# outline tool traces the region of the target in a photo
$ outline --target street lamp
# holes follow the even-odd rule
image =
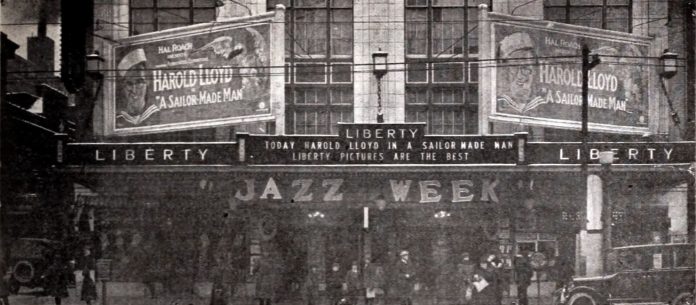
[[[601,177],[602,179],[602,211],[603,233],[602,263],[604,272],[607,272],[609,254],[612,248],[611,235],[612,237],[612,219],[613,209],[609,193],[609,181],[611,173],[611,166],[614,161],[614,152],[610,150],[599,152],[599,162],[602,167]]]
[[[677,71],[677,60],[678,54],[671,52],[666,48],[660,58],[661,66],[660,76],[668,79],[676,75]]]
[[[93,50],[90,54],[86,55],[86,69],[87,75],[93,80],[97,82],[92,85],[91,92],[92,95],[95,99],[102,87],[103,82],[102,65],[105,59],[101,57],[99,51]]]
[[[379,51],[372,54],[373,62],[373,73],[375,74],[377,81],[377,95],[378,99],[377,120],[378,123],[384,123],[384,117],[382,111],[381,83],[382,78],[388,71],[388,53],[381,50],[380,47]]]

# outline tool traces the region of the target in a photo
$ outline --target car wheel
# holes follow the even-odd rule
[[[693,293],[685,292],[680,294],[673,300],[671,304],[674,305],[694,305],[694,297]]]
[[[599,303],[597,299],[593,294],[586,292],[578,292],[572,294],[567,303],[567,305],[599,305]]]

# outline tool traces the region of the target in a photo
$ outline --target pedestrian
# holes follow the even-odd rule
[[[304,285],[304,289],[306,301],[306,305],[321,305],[317,302],[319,299],[320,284],[321,280],[318,270],[316,266],[311,266],[310,270],[307,274]]]
[[[488,264],[491,269],[495,273],[495,277],[497,281],[495,286],[496,288],[496,298],[497,296],[496,304],[502,304],[503,292],[509,290],[509,283],[507,280],[505,273],[503,260],[496,254],[489,254],[487,258]]]
[[[340,265],[338,262],[334,262],[331,267],[331,269],[327,275],[327,293],[329,297],[329,305],[337,305],[341,298],[342,283],[343,279],[343,275],[341,274]]]
[[[348,304],[353,305],[357,305],[358,299],[361,294],[362,290],[360,275],[357,262],[352,262],[350,270],[347,271],[344,278],[345,288],[345,293]]]
[[[85,301],[87,305],[91,305],[92,301],[97,300],[97,294],[96,285],[93,278],[91,277],[90,270],[86,269],[82,270],[83,279],[81,293],[81,300]]]
[[[256,297],[259,301],[259,305],[271,305],[273,299],[275,295],[275,283],[277,277],[269,261],[269,257],[261,257],[258,262],[255,273],[256,279]]]
[[[97,299],[97,294],[96,285],[91,273],[95,270],[96,262],[94,258],[91,253],[91,249],[89,247],[85,247],[83,251],[83,255],[81,265],[83,280],[81,290],[81,300],[85,301],[87,305],[91,305],[92,301]]]
[[[457,293],[458,295],[458,304],[470,304],[473,296],[474,288],[472,284],[472,280],[474,272],[475,267],[471,260],[468,252],[464,252],[462,255],[462,260],[457,266],[457,272],[455,278],[456,283],[457,281],[458,289]]]
[[[395,270],[396,278],[396,293],[400,305],[412,305],[412,296],[415,286],[416,268],[410,259],[410,252],[403,250],[399,253],[400,259],[396,264]]]
[[[498,280],[496,277],[496,273],[490,265],[486,256],[481,256],[479,260],[479,266],[475,269],[472,281],[475,290],[472,297],[472,305],[500,305],[498,294]]]
[[[528,297],[527,292],[528,288],[531,284],[531,280],[533,275],[533,270],[530,263],[529,256],[529,251],[523,250],[520,255],[515,258],[514,266],[515,276],[515,282],[517,286],[517,293],[519,305],[528,305]]]
[[[383,267],[367,258],[365,264],[364,271],[365,291],[366,305],[379,305],[381,299],[384,294],[384,288],[385,276]]]
[[[50,264],[47,268],[44,274],[44,277],[46,281],[47,295],[53,296],[56,305],[62,305],[62,298],[66,298],[69,297],[67,286],[69,281],[70,271],[68,266],[62,254],[58,252],[53,254],[50,260]]]

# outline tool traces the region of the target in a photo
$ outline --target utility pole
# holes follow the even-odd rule
[[[590,70],[600,63],[600,58],[595,54],[590,60],[590,51],[588,45],[583,45],[582,52],[582,97],[581,146],[582,152],[581,165],[584,176],[587,176],[587,166],[589,159],[587,143],[589,135],[588,127],[589,115],[588,88],[588,75]]]

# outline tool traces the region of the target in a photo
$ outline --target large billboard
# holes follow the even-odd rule
[[[271,43],[272,39],[273,12],[249,22],[227,22],[202,24],[130,37],[121,41],[113,50],[114,68],[111,97],[105,99],[106,133],[126,135],[187,129],[256,121],[273,120],[272,84],[274,79],[270,70],[272,65],[283,65],[272,58]]]
[[[647,38],[623,33],[607,31],[545,21],[532,22],[515,17],[492,13],[488,13],[488,18],[482,30],[486,36],[486,47],[483,51],[482,59],[493,59],[482,64],[482,79],[492,79],[482,93],[483,102],[488,103],[487,120],[499,121],[568,129],[579,129],[581,124],[582,98],[582,64],[581,49],[586,45],[593,54],[599,55],[600,63],[590,70],[587,78],[588,84],[589,126],[591,130],[624,133],[643,133],[648,131],[650,118],[648,90],[651,64],[646,64],[650,48]]]

